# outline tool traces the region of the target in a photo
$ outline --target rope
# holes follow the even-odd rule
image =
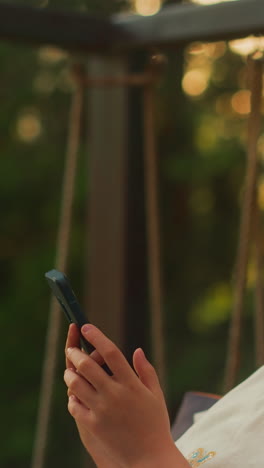
[[[255,195],[255,237],[256,277],[256,289],[255,294],[256,298],[255,321],[255,356],[256,366],[258,367],[264,364],[264,301],[263,278],[264,264],[263,237],[260,208],[258,203],[257,192],[256,188]],[[260,68],[259,73],[259,83],[258,85],[261,89],[261,96],[263,89],[263,82],[261,78],[263,70],[263,53],[260,53],[259,59],[259,64]],[[261,115],[261,107],[259,102],[258,114],[259,122],[259,127],[260,129]],[[260,170],[260,163],[257,168]]]
[[[130,75],[110,77],[101,77],[91,78],[87,76],[83,78],[82,82],[85,86],[90,87],[128,87],[126,86],[140,87],[144,86],[153,80],[153,75],[150,73],[143,72],[145,73],[135,73]]]
[[[230,390],[234,386],[240,363],[240,351],[241,341],[243,301],[246,284],[247,268],[248,262],[252,220],[255,200],[255,191],[257,176],[257,142],[260,130],[261,108],[262,80],[262,66],[261,62],[249,57],[248,61],[251,95],[251,112],[248,125],[248,150],[244,197],[242,209],[239,244],[238,248],[236,274],[234,292],[234,304],[229,336],[227,359],[225,378],[225,391]]]
[[[165,387],[165,357],[163,327],[162,298],[162,288],[160,260],[160,237],[159,226],[158,203],[158,194],[157,161],[155,137],[155,128],[154,117],[155,113],[154,104],[154,93],[153,84],[145,85],[144,92],[144,154],[145,191],[147,219],[148,257],[148,265],[150,288],[150,297],[152,317],[152,342],[154,363],[162,386]]]
[[[73,94],[69,118],[69,132],[66,157],[66,164],[62,189],[62,194],[61,209],[59,227],[57,238],[57,253],[55,262],[55,266],[58,270],[65,271],[67,264],[72,213],[72,209],[74,194],[74,189],[80,130],[83,99],[83,87],[79,85]],[[32,464],[32,468],[43,468],[48,439],[48,430],[51,413],[52,400],[57,364],[58,346],[62,315],[58,304],[55,298],[51,298],[50,315],[47,333],[42,378],[39,407],[37,421],[36,437],[33,451]]]
[[[263,279],[264,262],[263,251],[263,236],[261,226],[261,216],[260,210],[257,203],[257,196],[256,198],[255,225],[255,236],[256,246],[255,250],[256,260],[256,299],[255,322],[255,354],[256,366],[258,367],[264,364],[264,302]]]

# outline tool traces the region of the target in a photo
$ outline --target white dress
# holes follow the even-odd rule
[[[176,445],[186,458],[193,468],[203,465],[203,468],[264,468],[264,365],[246,380],[236,387],[222,398],[211,408],[198,418],[198,420],[176,441]]]

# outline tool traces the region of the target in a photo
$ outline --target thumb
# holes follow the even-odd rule
[[[154,368],[151,364],[147,359],[142,349],[139,348],[135,350],[133,357],[133,365],[136,372],[138,376],[141,381],[152,393],[160,395],[162,392],[159,382],[158,377]]]

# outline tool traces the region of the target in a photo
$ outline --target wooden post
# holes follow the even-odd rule
[[[98,326],[120,346],[124,345],[124,324],[123,319],[125,286],[124,282],[125,274],[125,212],[127,165],[127,88],[118,86],[111,87],[94,87],[90,89],[88,106],[89,118],[88,141],[89,163],[88,226],[88,287],[87,310],[91,321]],[[107,57],[89,59],[88,73],[91,78],[97,78],[105,76],[123,76],[126,71],[126,64],[124,59]]]
[[[88,129],[89,185],[87,217],[87,272],[86,283],[87,287],[86,304],[87,316],[91,322],[97,325],[122,349],[129,361],[135,348],[141,346],[146,350],[147,334],[148,300],[144,195],[143,154],[142,89],[119,84],[111,86],[94,86],[88,90]],[[94,57],[89,60],[88,73],[94,84],[93,79],[105,77],[121,77],[138,70],[133,63],[122,58],[110,57]],[[83,465],[86,468],[94,467],[93,462],[85,455]]]

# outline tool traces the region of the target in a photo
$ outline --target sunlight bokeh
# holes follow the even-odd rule
[[[250,113],[251,107],[251,103],[250,101],[251,97],[251,93],[249,90],[243,89],[245,90],[240,90],[238,91],[232,96],[231,103],[233,110],[238,114],[243,115],[247,115]]]
[[[143,16],[150,16],[156,14],[160,10],[161,6],[161,0],[135,0],[135,9],[137,13]]]
[[[191,70],[186,72],[183,78],[182,83],[182,87],[185,93],[189,95],[190,96],[199,96],[204,93],[204,92],[207,88],[208,84],[208,74],[206,70],[204,69],[193,69]]]
[[[203,5],[208,5],[220,3],[231,1],[240,1],[238,0],[192,0],[193,3],[195,3]]]
[[[231,41],[229,43],[229,47],[231,51],[242,56],[246,56],[250,54],[252,54],[256,51],[263,51],[264,49],[264,37],[262,36],[258,37],[252,36],[250,36],[245,38]]]
[[[42,131],[42,126],[39,114],[36,109],[25,109],[18,118],[16,125],[16,132],[17,138],[26,143],[30,143],[34,141],[41,135]]]

